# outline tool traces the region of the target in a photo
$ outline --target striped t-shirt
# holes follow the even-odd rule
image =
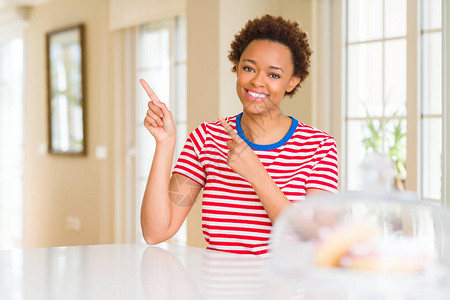
[[[269,240],[272,224],[256,193],[248,181],[231,169],[227,164],[228,147],[226,142],[232,138],[219,122],[204,122],[190,134],[174,168],[173,172],[181,174],[203,185],[202,213],[202,226],[203,234],[210,249],[243,254],[254,254],[258,255],[268,253]],[[306,189],[318,189],[335,193],[337,189],[338,178],[337,151],[334,138],[316,128],[303,124],[292,117],[292,124],[290,129],[283,139],[276,143],[268,145],[260,145],[252,143],[244,136],[240,122],[242,113],[235,116],[226,118],[227,122],[254,151],[274,181],[289,200],[294,204],[305,199]]]

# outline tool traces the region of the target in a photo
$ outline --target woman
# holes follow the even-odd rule
[[[171,175],[171,170],[176,138],[176,131],[172,114],[143,79],[141,83],[151,99],[144,124],[156,141],[156,149],[141,209],[141,222],[144,239],[151,245],[167,240],[175,234],[187,216],[199,193],[203,187],[202,212],[202,228],[209,249],[238,253],[262,255],[268,253],[268,242],[272,224],[286,207],[303,200],[312,193],[337,192],[337,154],[335,141],[331,136],[282,113],[279,106],[285,95],[292,96],[309,74],[311,52],[306,33],[301,30],[298,23],[285,20],[281,17],[265,16],[249,21],[232,42],[229,57],[234,66],[232,70],[237,74],[236,90],[244,110],[239,115],[203,123],[190,134]]]

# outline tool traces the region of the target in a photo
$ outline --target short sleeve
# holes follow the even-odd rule
[[[337,193],[338,187],[338,171],[337,148],[334,138],[330,137],[322,141],[315,154],[313,158],[314,163],[309,177],[306,183],[306,189],[318,189],[334,193]]]
[[[190,133],[182,150],[175,166],[172,173],[177,173],[185,176],[197,182],[202,186],[204,186],[206,182],[206,173],[204,168],[200,160],[200,154],[201,150],[204,146],[206,133],[205,132],[206,127],[204,123]]]

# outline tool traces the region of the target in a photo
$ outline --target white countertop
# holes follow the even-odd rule
[[[165,244],[150,246],[138,244],[105,245],[9,250],[0,250],[0,299],[168,299],[288,299],[292,297],[296,299],[450,299],[450,277],[430,277],[424,274],[416,276],[380,276],[352,273],[350,276],[344,272],[312,270],[290,281],[269,273],[267,266],[267,260],[256,257],[243,256],[196,248]]]

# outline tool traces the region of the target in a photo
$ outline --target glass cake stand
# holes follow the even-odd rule
[[[401,193],[391,192],[387,186],[390,179],[385,165],[376,160],[364,177],[366,181],[362,191],[335,195],[329,194],[318,197],[310,197],[298,205],[285,210],[275,223],[272,232],[270,243],[270,257],[267,262],[269,274],[275,285],[291,287],[294,291],[301,289],[309,296],[324,299],[363,299],[450,299],[450,211],[446,208],[419,202],[412,193]]]

